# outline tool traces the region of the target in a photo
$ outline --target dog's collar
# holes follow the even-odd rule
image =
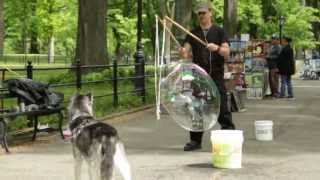
[[[70,122],[69,127],[71,131],[80,125],[80,124],[87,123],[91,120],[94,119],[93,116],[89,116],[89,115],[87,116],[79,116],[74,119]]]

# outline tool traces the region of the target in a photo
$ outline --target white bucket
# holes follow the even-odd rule
[[[243,133],[241,130],[213,130],[215,131],[211,131],[212,153],[212,162],[214,167],[221,168],[230,168],[232,169],[237,168],[241,168],[242,156]]]
[[[273,139],[273,122],[269,120],[258,120],[260,121],[255,121],[255,131],[256,139],[262,141],[272,141]]]

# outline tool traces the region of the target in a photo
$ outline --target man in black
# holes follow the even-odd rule
[[[285,98],[286,96],[286,91],[287,89],[288,98],[294,98],[293,93],[291,80],[291,76],[295,73],[295,64],[293,50],[291,46],[290,47],[291,38],[287,37],[284,37],[282,40],[283,49],[281,51],[279,57],[279,61],[277,67],[278,65],[279,72],[281,79],[281,85],[280,98]]]
[[[193,62],[197,64],[203,68],[211,77],[217,86],[221,96],[220,113],[218,119],[219,124],[221,125],[221,129],[236,129],[232,121],[232,115],[227,106],[227,98],[226,91],[224,83],[224,61],[228,59],[230,51],[228,43],[228,39],[227,35],[223,29],[213,24],[211,19],[212,15],[211,9],[208,4],[200,4],[196,11],[198,15],[199,26],[192,30],[191,32],[208,44],[205,46],[190,36],[188,35],[185,40],[184,46],[180,51],[181,57],[187,59],[192,58]],[[202,148],[201,147],[203,132],[196,132],[190,131],[190,142],[185,145],[184,151],[190,151]],[[190,55],[189,51],[192,51],[192,56]]]

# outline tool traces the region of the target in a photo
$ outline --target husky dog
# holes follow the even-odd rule
[[[121,143],[117,132],[115,128],[107,124],[97,121],[93,116],[92,108],[93,100],[91,93],[84,95],[78,94],[74,95],[68,108],[69,116],[70,120],[69,127],[72,133],[72,138],[71,140],[73,148],[73,153],[75,161],[75,180],[81,180],[81,168],[84,159],[88,166],[88,173],[91,180],[109,180],[113,179],[114,165],[117,167],[125,180],[131,180],[131,172],[129,164],[125,155],[123,144]]]

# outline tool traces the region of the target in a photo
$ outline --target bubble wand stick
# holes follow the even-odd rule
[[[196,40],[200,43],[205,46],[207,46],[207,43],[200,39],[200,38],[193,34],[185,28],[173,20],[167,16],[164,17],[171,22],[173,24],[186,33]]]

